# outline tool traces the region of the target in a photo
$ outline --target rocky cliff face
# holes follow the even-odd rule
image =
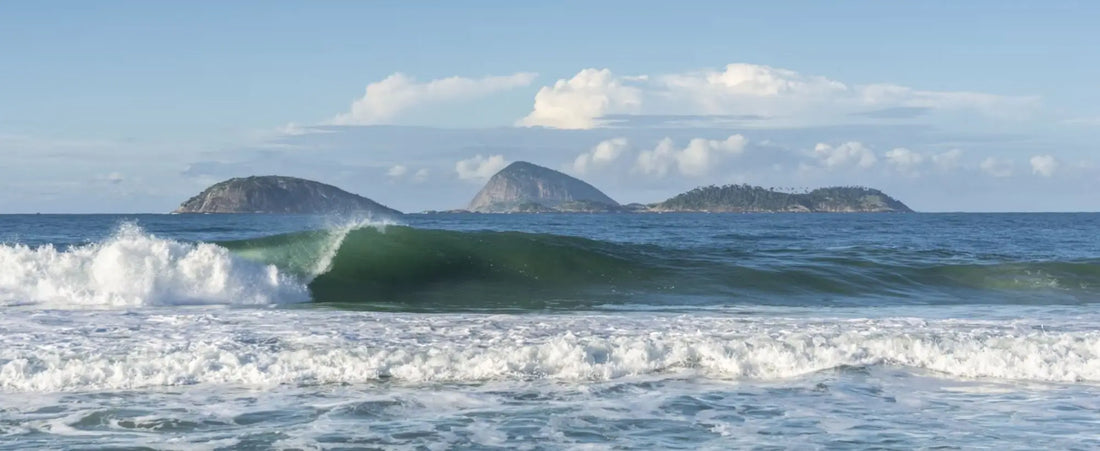
[[[342,190],[336,187],[318,182],[298,178],[278,176],[253,176],[244,178],[234,178],[212,185],[201,193],[182,203],[173,213],[273,213],[296,214],[341,214],[364,213],[377,217],[398,216],[402,213],[371,200]]]
[[[494,175],[468,205],[470,211],[486,213],[537,212],[597,212],[616,211],[620,209],[619,204],[588,183],[554,170],[524,162],[515,162]]]
[[[702,187],[676,196],[663,202],[650,206],[650,211],[659,212],[913,212],[906,205],[878,190],[864,187],[837,187],[823,188],[804,193],[787,193],[746,185],[727,185]]]

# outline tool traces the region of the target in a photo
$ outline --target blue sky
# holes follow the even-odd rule
[[[517,2],[101,2],[0,2],[0,175],[0,212],[165,212],[210,183],[232,176],[275,173],[319,179],[408,211],[461,207],[498,166],[521,158],[583,177],[623,202],[653,202],[702,184],[744,182],[769,186],[810,186],[859,183],[879,187],[922,210],[1100,210],[1099,80],[1100,8],[1095,2],[700,2],[575,2],[532,4]]]

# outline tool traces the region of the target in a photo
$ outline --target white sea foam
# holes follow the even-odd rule
[[[0,246],[0,305],[29,304],[53,308],[195,304],[262,304],[307,301],[309,292],[302,283],[280,272],[276,267],[236,257],[224,248],[208,243],[191,244],[155,237],[130,224],[122,226],[114,236],[102,242],[61,249],[48,245],[33,248],[20,244]]]
[[[916,369],[950,377],[1070,382],[1100,382],[1100,332],[1085,330],[1045,331],[1015,323],[998,325],[889,319],[865,320],[780,320],[683,317],[539,316],[407,315],[317,311],[233,310],[212,314],[160,313],[143,312],[124,316],[103,312],[75,312],[64,322],[33,317],[7,318],[0,325],[6,331],[0,357],[0,391],[41,392],[101,389],[126,389],[199,384],[266,386],[281,384],[351,384],[385,380],[419,383],[515,380],[604,381],[637,376],[701,377],[722,380],[769,380],[791,378],[840,367],[887,366]]]

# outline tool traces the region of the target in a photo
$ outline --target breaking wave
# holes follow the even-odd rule
[[[47,245],[32,248],[25,245],[0,245],[0,305],[32,305],[51,308],[94,307],[128,307],[150,305],[210,304],[265,304],[309,301],[308,289],[299,280],[273,265],[260,263],[237,256],[224,247],[206,243],[186,243],[154,237],[131,224],[125,224],[115,235],[104,241],[60,249]]]
[[[943,260],[915,260],[910,256],[862,255],[845,250],[814,251],[803,254],[755,255],[739,250],[704,250],[620,243],[538,233],[419,229],[388,224],[359,223],[330,229],[216,243],[189,243],[159,238],[128,224],[102,242],[59,248],[52,246],[0,245],[0,305],[33,305],[51,308],[201,304],[255,305],[313,302],[362,308],[406,310],[441,309],[568,309],[628,303],[673,306],[736,304],[807,305],[1092,303],[1100,300],[1100,261],[1052,261],[972,263],[947,263]]]
[[[948,264],[939,261],[915,261],[841,253],[792,255],[782,258],[748,255],[736,250],[730,253],[611,242],[546,234],[513,232],[437,230],[392,226],[359,228],[346,231],[335,248],[328,232],[309,232],[222,243],[233,252],[310,276],[309,288],[315,302],[386,305],[396,308],[563,308],[621,303],[662,304],[758,303],[787,305],[866,304],[868,299],[890,303],[1078,303],[1100,301],[1100,261],[970,263]],[[325,271],[310,272],[316,254],[325,254]]]
[[[56,340],[46,346],[35,339],[38,324],[8,324],[7,348],[0,350],[0,390],[19,392],[125,389],[202,384],[228,384],[250,386],[371,383],[384,381],[414,383],[553,380],[572,381],[603,381],[633,377],[775,380],[798,377],[823,371],[842,371],[880,365],[907,368],[958,378],[989,378],[1057,382],[1100,382],[1100,333],[1093,331],[1051,331],[1017,325],[900,319],[818,320],[616,316],[422,316],[381,313],[332,312],[308,316],[287,316],[291,311],[268,310],[251,313],[238,311],[229,317],[205,315],[159,315],[122,318],[123,323],[104,325],[96,316],[61,327],[49,325]],[[126,333],[146,329],[150,333]]]

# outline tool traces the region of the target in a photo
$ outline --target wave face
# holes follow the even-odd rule
[[[297,278],[289,276],[273,265],[263,264],[236,256],[223,247],[207,243],[193,244],[158,238],[133,225],[123,225],[115,235],[101,242],[59,249],[53,246],[0,245],[0,305],[31,305],[54,308],[198,304],[265,304],[309,301],[308,290]]]
[[[799,377],[816,372],[878,366],[908,368],[959,378],[987,378],[1067,382],[1100,382],[1100,331],[1079,329],[1049,330],[1038,324],[896,318],[866,319],[743,318],[666,315],[429,315],[334,311],[300,315],[298,310],[253,310],[224,315],[201,313],[172,314],[147,312],[126,316],[109,316],[107,312],[81,312],[63,321],[26,316],[0,321],[7,331],[6,348],[0,351],[0,392],[27,392],[126,389],[202,384],[227,384],[248,386],[350,384],[389,380],[413,383],[555,380],[564,381],[604,381],[643,376],[666,378],[699,377],[722,380],[775,380]],[[39,340],[44,332],[55,338],[47,345]]]
[[[545,307],[557,304],[570,305],[594,299],[619,298],[648,289],[660,289],[661,285],[652,283],[651,278],[660,274],[656,267],[646,262],[647,257],[642,249],[580,238],[515,232],[465,232],[419,229],[402,226],[366,227],[346,231],[335,241],[330,232],[308,232],[241,241],[220,243],[237,254],[286,269],[311,279],[309,287],[314,300],[319,302],[393,304],[417,307]]]
[[[670,239],[660,243],[619,242],[541,233],[428,229],[384,224],[357,223],[342,227],[233,241],[190,243],[160,238],[129,224],[99,242],[65,247],[0,245],[0,302],[4,305],[38,305],[50,308],[195,304],[283,304],[310,301],[343,307],[394,310],[497,310],[580,309],[625,305],[676,308],[738,304],[801,306],[864,306],[964,304],[1079,304],[1100,301],[1100,261],[1085,259],[1059,261],[1004,258],[964,259],[948,251],[935,249],[911,251],[878,247],[810,248],[750,248],[768,238],[724,236],[725,246],[684,246]]]
[[[532,308],[563,308],[626,303],[674,306],[749,303],[776,305],[822,305],[1004,303],[1092,303],[1100,292],[1100,262],[1090,260],[1063,262],[948,263],[922,254],[889,256],[856,248],[818,252],[770,251],[753,254],[739,249],[700,249],[613,242],[537,233],[419,229],[402,226],[390,226],[308,232],[221,243],[236,254],[275,266],[308,281],[313,301],[400,309],[457,308],[463,309]]]

